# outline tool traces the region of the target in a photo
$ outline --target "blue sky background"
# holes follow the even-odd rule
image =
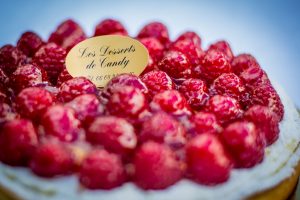
[[[285,0],[258,0],[240,1],[236,0],[230,1],[190,1],[186,0],[170,1],[156,1],[152,0],[142,1],[120,1],[122,0],[106,1],[95,0],[89,1],[73,1],[69,0],[65,1],[52,0],[46,1],[29,0],[23,1],[8,1],[0,0],[0,46],[9,43],[15,44],[15,43],[23,31],[32,30],[36,32],[46,39],[59,23],[65,19],[72,18],[79,22],[84,28],[87,34],[92,35],[96,24],[101,20],[108,17],[112,17],[121,20],[127,28],[131,35],[136,35],[139,29],[146,23],[153,20],[158,20],[163,22],[168,26],[172,39],[182,32],[189,29],[198,32],[202,38],[205,47],[210,43],[220,39],[225,39],[229,41],[235,54],[245,52],[253,54],[270,76],[285,88],[287,92],[294,100],[300,108],[300,68],[299,64],[300,54],[300,1]]]

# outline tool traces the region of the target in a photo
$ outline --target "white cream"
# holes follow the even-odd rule
[[[196,184],[188,180],[183,180],[168,189],[160,191],[145,191],[141,190],[131,183],[127,183],[123,186],[110,191],[104,191],[100,190],[94,191],[80,189],[76,176],[72,176],[52,179],[46,179],[40,178],[32,174],[29,169],[21,168],[13,168],[0,163],[0,184],[11,190],[16,194],[26,200],[99,200],[103,199],[120,200],[128,199],[133,200],[193,200],[206,199],[210,200],[221,199],[243,199],[250,195],[267,189],[277,185],[286,178],[292,175],[294,168],[297,164],[300,158],[300,148],[297,149],[300,138],[300,119],[296,109],[291,101],[280,87],[276,87],[279,94],[285,107],[285,115],[283,120],[280,125],[280,135],[278,140],[272,145],[266,149],[266,155],[264,161],[260,164],[250,169],[236,169],[232,170],[230,179],[224,183],[213,187]],[[49,196],[31,189],[32,186],[41,190],[55,193]],[[17,181],[8,178],[8,174],[16,177]]]

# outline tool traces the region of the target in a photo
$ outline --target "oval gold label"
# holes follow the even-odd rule
[[[98,36],[87,39],[79,43],[70,50],[66,58],[66,67],[69,73],[74,77],[83,76],[89,79],[98,87],[104,87],[109,80],[120,74],[127,73],[131,73],[136,75],[140,75],[147,65],[149,56],[146,47],[138,41],[129,37],[114,35],[107,35],[105,36]]]

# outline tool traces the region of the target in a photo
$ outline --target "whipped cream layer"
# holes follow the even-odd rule
[[[103,199],[120,200],[128,199],[133,200],[194,200],[205,199],[209,200],[222,199],[243,199],[253,194],[273,187],[277,185],[288,177],[292,175],[300,159],[300,148],[298,148],[300,137],[300,120],[299,115],[292,101],[285,93],[282,88],[274,85],[281,98],[285,108],[284,120],[280,124],[280,132],[279,139],[273,144],[266,149],[266,154],[263,162],[250,169],[232,169],[230,178],[227,182],[214,186],[208,186],[200,185],[186,179],[180,181],[167,189],[158,191],[144,191],[135,186],[133,183],[127,183],[120,187],[109,191],[99,190],[94,191],[81,189],[76,176],[70,176],[58,178],[48,179],[41,178],[36,176],[27,168],[11,167],[0,163],[0,184],[20,197],[25,200],[99,200]]]

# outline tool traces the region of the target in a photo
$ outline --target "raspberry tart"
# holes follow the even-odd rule
[[[136,37],[149,51],[149,61],[142,75],[122,74],[111,79],[104,88],[97,88],[87,77],[72,77],[65,68],[65,57],[71,48],[88,37],[79,24],[72,20],[66,20],[59,25],[46,42],[33,32],[23,33],[16,45],[6,45],[0,48],[0,199],[35,200],[58,200],[62,199],[83,200],[109,199],[120,200],[126,198],[133,200],[216,199],[286,199],[295,186],[300,172],[300,120],[299,115],[293,103],[280,86],[271,81],[256,59],[250,54],[235,55],[227,41],[214,42],[206,50],[201,46],[202,41],[197,33],[190,31],[184,32],[175,40],[170,39],[167,27],[159,22],[153,22],[144,26]],[[115,19],[106,19],[96,26],[94,36],[109,35],[118,35],[129,36],[125,26]]]

